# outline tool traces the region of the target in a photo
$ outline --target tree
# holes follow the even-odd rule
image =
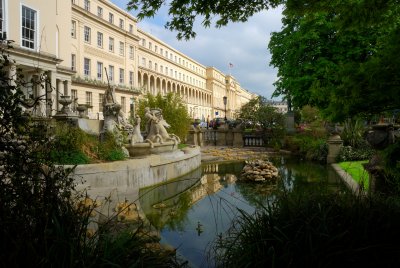
[[[284,133],[284,129],[285,119],[284,115],[278,112],[275,108],[270,105],[264,97],[260,96],[251,100],[246,104],[242,106],[237,116],[246,124],[250,124],[253,129],[254,129],[256,125],[259,125],[263,131],[264,139],[267,144],[272,144],[277,145],[281,142],[279,140],[283,137]]]
[[[319,108],[325,117],[337,121],[359,114],[369,114],[380,113],[400,106],[400,102],[398,96],[400,88],[397,62],[400,55],[395,49],[399,49],[400,13],[397,1],[392,1],[388,4],[381,5],[377,2],[378,14],[371,14],[371,1],[340,1],[328,2],[299,1],[311,3],[307,8],[288,5],[284,13],[283,30],[277,33],[273,33],[269,47],[273,56],[271,64],[278,68],[279,79],[276,84],[275,96],[283,94],[291,97],[295,106],[300,107],[308,104]],[[362,20],[352,19],[360,17],[367,19]],[[353,8],[358,11],[349,12]],[[385,20],[391,18],[391,23]]]
[[[353,115],[378,113],[400,107],[399,89],[400,79],[400,26],[400,0],[379,1],[363,0],[336,0],[332,1],[302,0],[287,0],[245,1],[241,0],[195,1],[171,0],[168,14],[173,18],[165,25],[168,29],[178,31],[178,39],[196,37],[192,29],[195,18],[199,15],[203,19],[202,24],[208,28],[215,19],[215,27],[221,27],[230,22],[244,22],[255,13],[281,4],[285,4],[284,19],[284,27],[281,32],[273,34],[269,45],[272,55],[272,65],[278,68],[279,79],[276,84],[275,96],[282,95],[293,103],[295,107],[300,108],[307,104],[318,107],[326,118],[338,121]],[[128,9],[140,9],[139,18],[154,16],[165,0],[131,0],[128,4]]]
[[[141,100],[139,104],[139,109],[138,113],[140,118],[144,118],[144,109],[147,107],[154,108],[158,108],[162,109],[163,117],[167,123],[171,126],[168,130],[169,133],[177,135],[182,141],[184,141],[188,133],[191,120],[188,114],[187,109],[181,98],[177,95],[170,93],[164,96],[160,94],[155,96],[149,93],[148,92],[145,99]],[[142,119],[141,124],[141,129],[145,128],[146,121]]]

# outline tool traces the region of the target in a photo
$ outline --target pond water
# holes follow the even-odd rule
[[[177,248],[177,254],[188,262],[189,267],[213,267],[211,243],[228,230],[239,209],[251,213],[274,198],[273,191],[277,188],[277,184],[255,184],[238,181],[244,162],[235,163],[209,163],[183,177],[165,184],[140,190],[140,203],[142,209],[153,226],[161,233],[161,243],[168,244]],[[281,188],[290,191],[346,191],[346,187],[331,167],[289,158],[278,157],[270,159],[278,169],[281,177],[280,184]]]

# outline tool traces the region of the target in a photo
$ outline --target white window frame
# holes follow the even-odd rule
[[[90,59],[85,57],[84,60],[84,76],[86,77],[90,77],[91,69],[91,61]]]
[[[123,68],[119,68],[119,82],[120,84],[124,84],[125,82],[125,70]]]
[[[75,72],[76,68],[76,54],[71,54],[71,70],[74,70]]]
[[[97,8],[97,13],[98,17],[103,18],[103,8],[99,6]]]
[[[124,20],[123,19],[119,19],[119,27],[122,29],[124,29]]]
[[[89,43],[91,43],[91,28],[87,26],[84,26],[84,42]]]
[[[103,48],[103,33],[99,32],[97,32],[97,46]]]
[[[71,20],[71,37],[75,39],[76,39],[76,35],[77,23],[75,20]]]
[[[109,77],[109,81],[113,82],[114,80],[114,67],[113,65],[109,65],[109,71],[108,75]]]
[[[103,78],[103,63],[101,62],[97,62],[97,78],[98,80],[102,80]]]
[[[125,52],[124,46],[125,48],[125,43],[121,41],[119,43],[119,54],[120,56],[124,56]]]
[[[134,78],[134,73],[135,72],[131,71],[129,73],[129,85],[132,86],[133,86]]]
[[[108,21],[113,24],[114,22],[114,14],[110,12],[109,13],[109,17]]]
[[[110,37],[109,38],[109,50],[110,52],[114,52],[114,38]]]
[[[90,12],[90,1],[88,0],[84,0],[84,8],[85,10]]]
[[[129,48],[129,58],[133,60],[134,58],[134,48],[135,47],[131,46]]]
[[[88,91],[85,92],[85,97],[86,105],[90,106],[88,107],[93,107],[93,96],[92,92]],[[92,108],[88,108],[88,109],[90,112]]]
[[[132,35],[133,31],[133,25],[131,24],[129,24],[129,33],[131,33]]]
[[[103,112],[103,105],[104,95],[103,93],[99,93],[99,112]]]
[[[21,29],[20,27],[21,33],[20,41],[21,47],[32,50],[36,50],[38,49],[38,45],[39,35],[38,37],[39,31],[38,33],[39,25],[39,11],[34,9],[27,5],[23,4],[21,4],[21,6],[20,10],[21,12],[20,21]],[[34,47],[32,48],[28,47],[23,45],[23,41],[28,41],[23,38],[22,30],[23,20],[22,16],[23,12],[23,8],[26,8],[31,10],[35,12],[35,20],[34,35],[34,39],[32,42]]]

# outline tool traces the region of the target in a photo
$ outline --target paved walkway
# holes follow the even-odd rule
[[[239,148],[224,146],[205,146],[201,148],[202,162],[223,161],[242,161],[252,159],[259,159],[268,158],[269,156],[278,155],[284,154],[289,152],[281,150],[282,151],[274,151],[274,150],[262,147],[247,147]]]

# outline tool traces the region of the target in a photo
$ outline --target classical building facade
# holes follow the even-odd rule
[[[117,100],[122,105],[122,111],[127,115],[134,110],[139,100],[147,93],[155,94],[159,93],[164,94],[171,92],[180,96],[186,104],[191,117],[203,120],[219,117],[233,118],[237,110],[255,95],[242,88],[239,83],[233,76],[227,75],[212,67],[204,66],[150,34],[137,28],[137,19],[108,0],[1,0],[1,32],[7,32],[7,39],[16,40],[12,53],[16,60],[16,65],[28,79],[35,79],[44,75],[51,78],[51,87],[57,90],[44,90],[40,87],[27,89],[27,97],[45,94],[45,107],[36,110],[38,115],[48,116],[53,115],[60,109],[57,101],[61,95],[69,95],[74,99],[73,108],[82,105],[89,107],[88,116],[93,119],[102,119],[102,101],[105,90],[109,84],[115,88]],[[14,76],[17,70],[10,68],[10,76]],[[227,100],[226,105],[223,100],[225,95]]]
[[[33,98],[40,98],[40,101],[32,112],[37,116],[46,117],[55,113],[59,108],[57,101],[60,95],[66,95],[70,94],[71,82],[71,78],[74,73],[71,69],[70,57],[71,53],[69,33],[70,31],[71,3],[68,1],[48,1],[26,0],[22,1],[14,0],[0,0],[0,15],[1,27],[0,31],[2,39],[13,40],[13,49],[9,50],[10,56],[15,62],[12,62],[9,69],[9,77],[13,80],[17,79],[17,72],[22,73],[27,82],[24,89],[26,99]],[[36,83],[35,81],[44,81],[40,84]]]

